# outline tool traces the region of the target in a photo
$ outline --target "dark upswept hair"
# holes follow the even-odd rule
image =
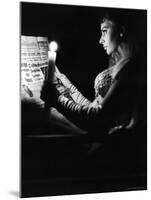
[[[127,42],[131,42],[135,40],[133,40],[135,34],[133,28],[135,26],[133,26],[135,22],[132,20],[134,19],[132,15],[134,15],[134,11],[122,9],[109,9],[105,11],[101,21],[102,24],[105,20],[108,20],[114,23],[115,27],[115,29],[119,34],[122,33],[123,33],[122,41],[123,40]]]
[[[108,8],[103,10],[101,20],[102,18],[101,23],[102,23],[106,20],[108,20],[114,23],[115,27],[115,31],[119,34],[119,42],[123,42],[121,41],[128,43],[132,46],[132,49],[133,55],[138,53],[139,50],[145,47],[145,41],[146,35],[147,11],[145,10],[126,9],[112,8]],[[120,37],[120,33],[123,33],[123,37]]]

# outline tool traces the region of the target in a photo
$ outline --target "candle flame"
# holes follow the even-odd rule
[[[51,42],[50,42],[49,46],[49,50],[55,52],[57,51],[58,47],[58,46],[57,42],[53,41]]]

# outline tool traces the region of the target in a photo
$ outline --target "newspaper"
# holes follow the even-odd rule
[[[28,94],[31,94],[30,97],[38,98],[40,97],[40,93],[43,83],[44,82],[48,66],[48,39],[45,37],[24,36],[21,36],[21,84],[24,88],[28,88],[28,91],[32,91]]]

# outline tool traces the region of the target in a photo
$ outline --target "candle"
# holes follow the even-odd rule
[[[47,81],[52,82],[50,83],[54,83],[55,79],[54,75],[55,69],[56,57],[57,53],[56,52],[58,48],[58,46],[56,42],[54,41],[53,41],[49,44],[48,59],[49,63],[48,70],[48,74]]]

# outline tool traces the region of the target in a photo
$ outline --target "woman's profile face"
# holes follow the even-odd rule
[[[118,45],[117,38],[117,34],[115,30],[115,26],[114,22],[111,21],[107,19],[105,19],[105,21],[101,23],[101,37],[99,43],[102,44],[104,49],[108,55],[110,55],[116,50]]]

